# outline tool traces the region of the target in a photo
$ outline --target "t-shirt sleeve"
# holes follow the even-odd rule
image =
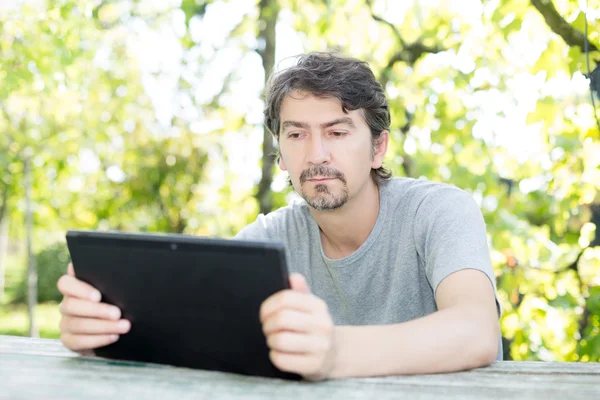
[[[270,239],[268,232],[265,215],[259,214],[256,220],[250,224],[245,227],[232,238],[236,240],[260,241],[264,241]]]
[[[495,292],[498,315],[501,316],[501,308],[497,297],[495,277],[491,261],[487,239],[485,222],[477,204],[470,194],[460,189],[449,186],[433,191],[427,194],[417,209],[414,228],[415,240],[419,256],[423,261],[427,278],[435,293],[439,284],[448,276],[455,272],[465,269],[474,269],[482,271],[489,279]]]

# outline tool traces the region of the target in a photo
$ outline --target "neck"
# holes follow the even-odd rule
[[[310,210],[320,229],[322,246],[326,256],[333,259],[343,258],[353,253],[365,242],[376,223],[380,206],[380,196],[379,187],[370,179],[363,188],[343,206],[335,210],[318,211],[311,208]]]

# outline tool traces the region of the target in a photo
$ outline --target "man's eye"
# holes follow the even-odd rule
[[[288,138],[296,139],[300,137],[300,133],[290,133],[289,135],[288,133]]]
[[[346,133],[347,132],[335,131],[330,133],[332,134],[332,135],[336,137],[340,137],[345,135]]]

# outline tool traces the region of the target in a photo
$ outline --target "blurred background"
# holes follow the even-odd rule
[[[286,176],[273,165],[273,140],[262,127],[262,92],[267,72],[294,64],[291,56],[310,51],[333,50],[368,61],[386,91],[392,112],[391,146],[385,164],[395,175],[452,183],[472,193],[486,218],[491,253],[504,313],[501,322],[507,360],[599,361],[600,353],[600,134],[591,97],[600,93],[600,72],[591,75],[600,60],[600,0],[403,0],[1,0],[0,19],[0,334],[58,337],[57,281],[69,261],[64,238],[67,228],[181,233],[229,238],[258,215],[285,205],[294,195],[286,185]]]

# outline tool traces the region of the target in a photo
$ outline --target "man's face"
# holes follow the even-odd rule
[[[288,171],[295,190],[316,210],[332,210],[341,207],[371,181],[370,173],[371,169],[380,167],[385,151],[376,150],[373,154],[370,130],[361,112],[356,110],[344,114],[340,101],[334,98],[318,98],[305,92],[293,91],[283,100],[280,114],[281,124],[279,139],[281,169]]]

